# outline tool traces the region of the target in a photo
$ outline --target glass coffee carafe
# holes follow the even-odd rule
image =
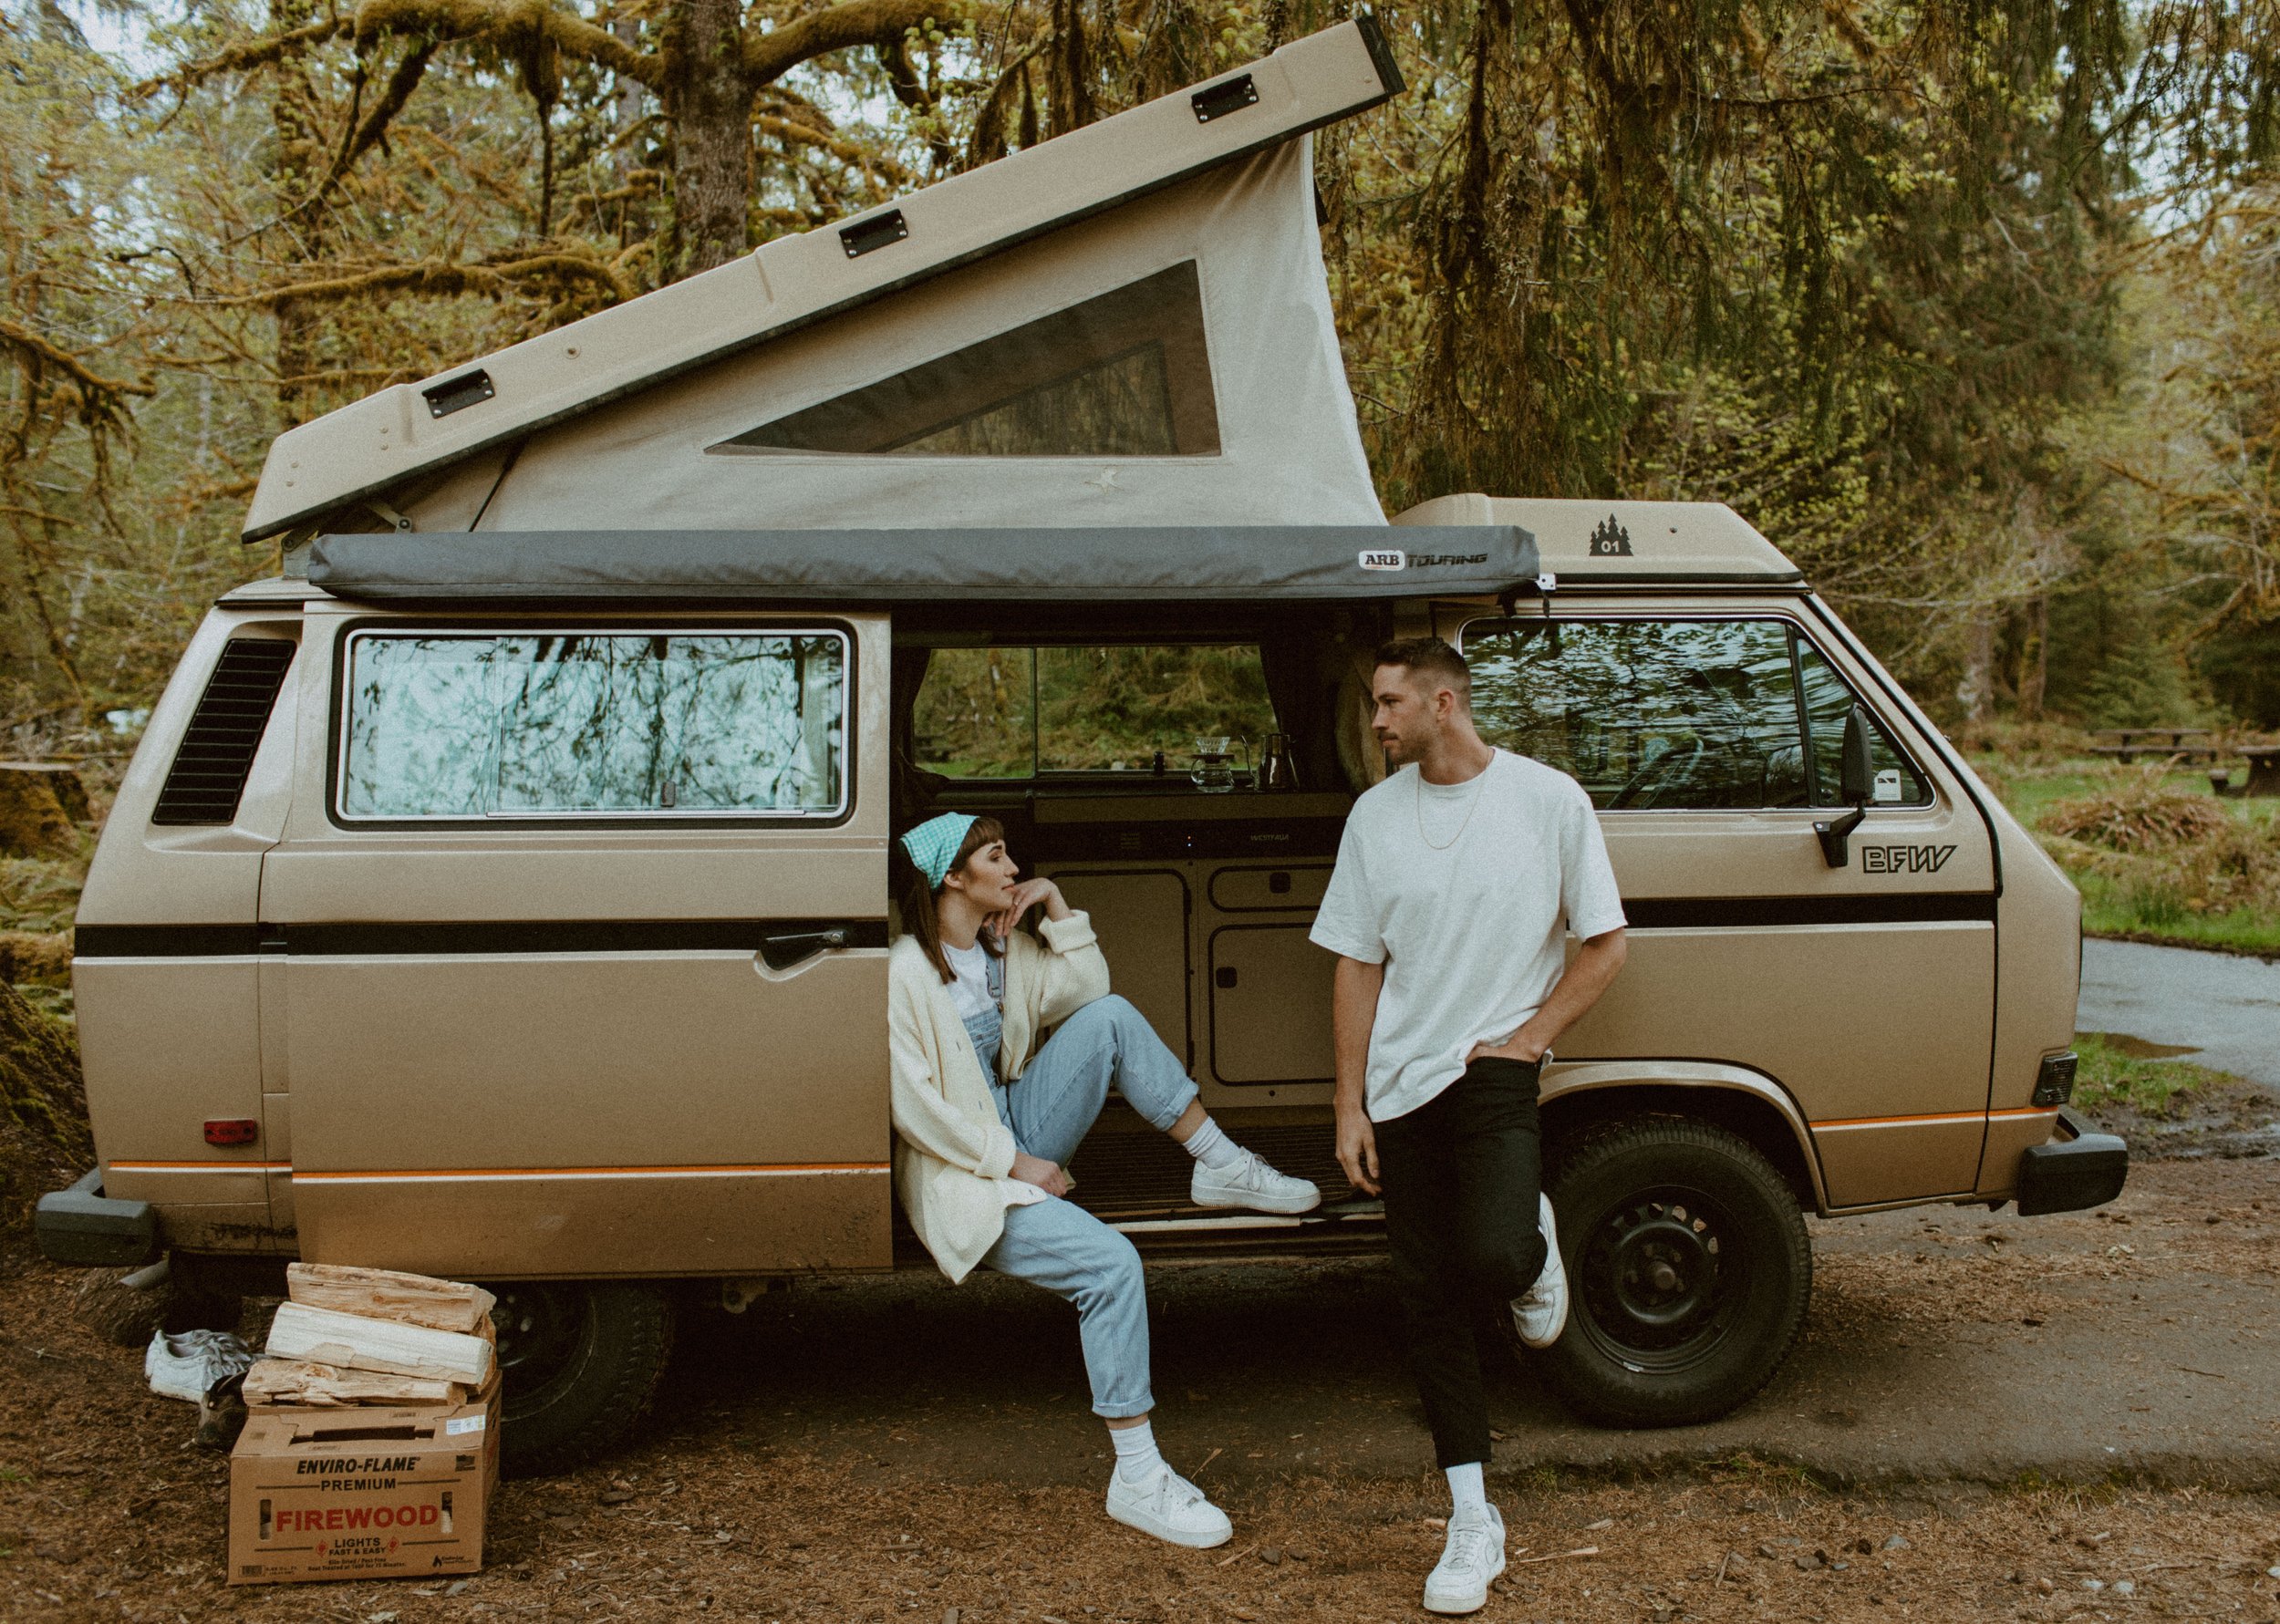
[[[1230,792],[1237,785],[1236,756],[1240,752],[1244,772],[1248,774],[1250,765],[1248,740],[1235,735],[1197,735],[1193,737],[1194,763],[1188,777],[1197,789],[1207,793]]]

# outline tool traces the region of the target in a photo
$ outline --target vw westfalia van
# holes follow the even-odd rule
[[[1446,496],[1387,520],[1361,453],[1314,235],[1306,131],[1399,91],[1390,56],[1366,23],[1345,23],[1241,70],[282,436],[246,525],[284,566],[214,606],[153,714],[106,826],[79,913],[74,983],[99,1165],[37,1216],[50,1257],[123,1267],[170,1253],[188,1274],[297,1257],[481,1278],[500,1292],[512,1452],[540,1467],[608,1443],[655,1387],[690,1281],[739,1307],[768,1281],[927,1265],[893,1208],[885,1014],[892,833],[945,806],[998,814],[1014,850],[1093,915],[1114,973],[1237,1135],[1330,1197],[1303,1219],[1189,1209],[1181,1153],[1115,1106],[1075,1161],[1075,1195],[1158,1258],[1364,1252],[1383,1244],[1378,1206],[1348,1192],[1332,1156],[1330,958],[1306,940],[1352,799],[1384,772],[1367,730],[1369,654],[1384,637],[1435,632],[1465,648],[1485,735],[1574,774],[1598,806],[1631,923],[1629,967],[1545,1073],[1549,1167],[1576,1309],[1544,1370],[1580,1413],[1625,1426],[1705,1420],[1754,1393],[1789,1348],[1810,1295],[1804,1219],[1931,1202],[2087,1207],[2119,1192],[2127,1151],[2069,1118],[2079,906],[2071,886],[1777,549],[1721,505]],[[1244,736],[1254,750],[1193,774],[1197,734]]]

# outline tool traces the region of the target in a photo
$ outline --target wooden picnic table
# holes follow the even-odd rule
[[[2147,728],[2112,728],[2097,729],[2095,736],[2125,744],[2139,739],[2167,740],[2175,745],[2189,738],[2203,739],[2211,737],[2211,729],[2196,727],[2150,727]]]
[[[2280,745],[2239,746],[2237,752],[2247,760],[2250,776],[2242,792],[2250,796],[2280,796]]]
[[[2090,753],[2115,758],[2126,765],[2142,755],[2161,758],[2174,757],[2189,760],[2213,760],[2221,753],[2211,729],[2197,728],[2099,729],[2094,737],[2112,741],[2093,746]]]

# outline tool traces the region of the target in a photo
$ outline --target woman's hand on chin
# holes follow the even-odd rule
[[[987,926],[1000,941],[1008,940],[1030,908],[1042,903],[1047,918],[1056,920],[1067,917],[1071,912],[1056,884],[1050,879],[1032,878],[1019,883],[1011,888],[1008,905],[990,917]]]
[[[1023,1153],[1016,1153],[1009,1176],[1016,1180],[1031,1184],[1052,1196],[1064,1196],[1070,1186],[1065,1174],[1058,1164]]]

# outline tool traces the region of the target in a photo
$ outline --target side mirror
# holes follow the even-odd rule
[[[1849,838],[1865,818],[1866,806],[1871,797],[1873,774],[1869,722],[1857,703],[1847,714],[1840,753],[1840,796],[1853,810],[1832,821],[1818,821],[1813,825],[1827,867],[1849,866]]]
[[[1848,711],[1843,731],[1840,753],[1840,800],[1849,806],[1860,807],[1871,799],[1873,771],[1869,723],[1857,704]]]

